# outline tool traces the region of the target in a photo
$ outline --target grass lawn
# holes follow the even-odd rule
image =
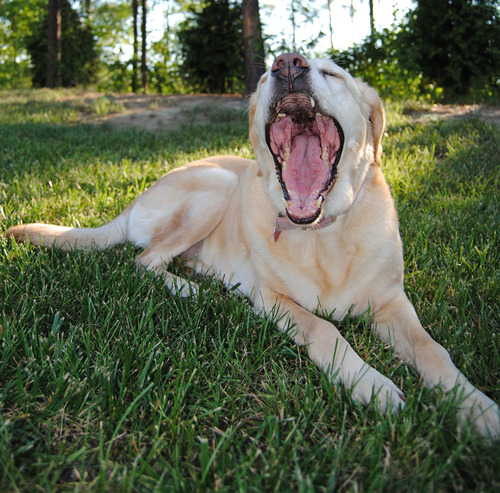
[[[230,121],[158,134],[79,124],[80,116],[96,109],[66,91],[0,92],[0,437],[0,491],[315,491],[391,492],[500,491],[500,443],[489,444],[457,426],[453,401],[423,387],[415,371],[398,361],[371,332],[367,321],[346,317],[340,329],[364,359],[400,386],[407,395],[407,406],[398,416],[385,416],[354,404],[342,388],[334,389],[312,362],[268,319],[257,318],[247,301],[209,278],[199,281],[203,289],[194,300],[169,295],[158,279],[135,268],[136,250],[128,244],[102,253],[62,252],[14,244],[2,235],[13,224],[39,221],[94,227],[114,217],[135,197],[167,170],[202,156],[227,153],[251,157],[246,116],[226,115]],[[474,384],[500,402],[499,239],[500,129],[477,120],[454,120],[417,123],[392,104],[384,147],[384,168],[399,210],[406,263],[406,287],[425,328],[451,352],[454,361]]]

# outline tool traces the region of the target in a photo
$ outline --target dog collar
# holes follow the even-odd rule
[[[274,237],[274,241],[277,242],[282,231],[290,230],[295,229],[301,229],[305,231],[311,231],[321,229],[326,227],[330,225],[336,221],[336,217],[324,216],[318,221],[308,225],[303,225],[297,224],[292,222],[288,217],[279,215],[276,219],[275,224]]]

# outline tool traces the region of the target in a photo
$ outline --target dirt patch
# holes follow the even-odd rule
[[[99,124],[105,122],[113,128],[136,128],[156,132],[174,130],[185,124],[200,125],[246,119],[248,110],[248,98],[242,96],[228,95],[177,95],[165,96],[157,95],[117,94],[105,95],[97,93],[85,93],[84,98],[85,103],[94,109],[83,118],[87,122]],[[450,105],[436,104],[405,108],[404,113],[417,121],[424,122],[456,118],[478,118],[496,125],[500,126],[500,106],[490,106],[473,104],[469,105]]]
[[[174,130],[185,124],[200,125],[211,123],[221,123],[237,118],[244,118],[248,108],[248,98],[230,95],[185,95],[163,96],[125,94],[118,94],[97,98],[91,103],[95,106],[102,102],[104,112],[108,103],[109,109],[105,114],[95,115],[87,120],[97,124],[106,123],[116,129],[130,127],[156,132],[157,131]]]
[[[496,106],[490,106],[474,104],[468,105],[453,105],[435,104],[427,107],[415,109],[409,108],[403,112],[418,121],[427,122],[435,120],[439,120],[457,118],[476,118],[500,126],[500,107]]]

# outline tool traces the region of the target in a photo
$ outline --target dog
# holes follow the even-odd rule
[[[320,308],[340,320],[348,313],[360,315],[369,311],[374,331],[401,359],[415,367],[428,387],[440,386],[445,392],[456,391],[460,396],[459,421],[471,424],[481,435],[495,439],[500,433],[499,408],[492,400],[475,388],[453,364],[447,351],[424,330],[403,289],[403,258],[398,219],[391,193],[381,170],[381,142],[385,125],[384,107],[376,91],[328,60],[309,60],[297,53],[286,53],[276,58],[270,70],[262,76],[249,104],[250,138],[257,159],[221,156],[196,161],[168,172],[109,223],[98,228],[73,228],[42,224],[19,225],[9,229],[7,235],[21,241],[63,249],[84,248],[103,249],[128,241],[143,249],[136,262],[162,276],[170,290],[188,297],[198,287],[166,270],[173,257],[181,256],[196,272],[218,276],[228,286],[238,285],[240,292],[250,298],[257,313],[280,314],[278,325],[300,345],[306,345],[310,359],[335,383],[342,383],[355,401],[365,404],[375,403],[382,412],[403,408],[405,399],[403,392],[390,380],[365,363],[342,336],[334,324],[314,314]]]

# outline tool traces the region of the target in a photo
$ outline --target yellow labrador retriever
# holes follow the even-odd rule
[[[350,76],[329,60],[307,60],[299,54],[283,54],[275,60],[270,71],[263,75],[250,103],[250,138],[255,151],[256,161],[227,156],[199,160],[169,172],[110,223],[92,230],[40,224],[19,225],[9,229],[8,234],[18,240],[70,249],[77,247],[102,249],[127,241],[144,249],[137,262],[163,276],[171,290],[187,295],[197,288],[165,270],[172,259],[180,254],[197,272],[217,274],[227,285],[239,284],[240,291],[251,298],[256,310],[274,314],[277,306],[287,316],[280,319],[281,330],[289,330],[297,344],[306,345],[311,359],[335,381],[349,387],[355,400],[367,404],[375,400],[383,411],[404,406],[403,391],[360,358],[333,324],[313,314],[320,307],[340,320],[351,310],[358,315],[370,310],[374,330],[405,361],[416,367],[428,387],[440,385],[446,392],[456,388],[461,394],[461,418],[472,423],[483,436],[498,437],[500,431],[499,408],[494,402],[474,387],[453,364],[446,350],[427,335],[403,290],[403,257],[395,206],[381,169],[381,142],[385,121],[384,109],[376,91]]]

